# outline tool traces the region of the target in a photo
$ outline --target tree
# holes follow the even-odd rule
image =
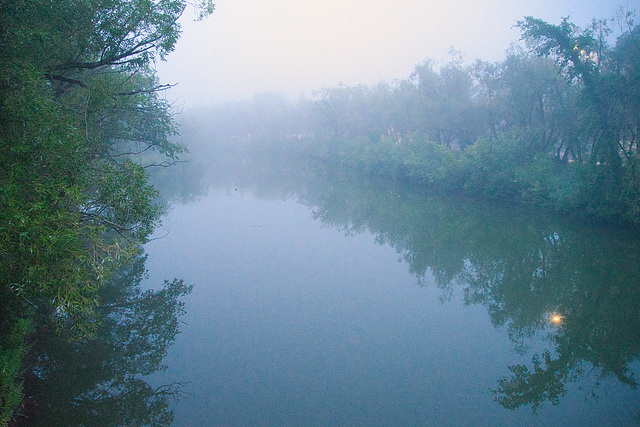
[[[633,23],[633,11],[619,14],[619,22],[622,33],[614,48],[607,43],[607,36],[612,32],[606,20],[593,20],[590,28],[580,29],[565,18],[557,26],[529,16],[518,23],[526,42],[537,55],[552,57],[564,73],[567,80],[582,83],[580,101],[582,112],[579,121],[579,132],[592,144],[588,149],[588,160],[592,167],[585,168],[586,174],[582,190],[587,200],[588,209],[598,216],[611,218],[625,216],[637,221],[637,203],[632,201],[638,194],[636,166],[638,154],[636,139],[638,124],[637,114],[629,113],[635,110],[638,73],[638,52],[640,48],[639,30]]]
[[[0,5],[0,52],[3,70],[0,85],[6,101],[0,106],[3,169],[0,175],[3,261],[2,287],[34,305],[40,299],[54,303],[56,316],[62,318],[90,310],[95,303],[89,296],[106,276],[110,258],[126,255],[128,250],[143,242],[158,222],[160,210],[153,202],[155,192],[146,182],[145,162],[134,154],[147,153],[145,160],[155,161],[147,154],[154,152],[165,158],[158,163],[164,166],[175,161],[185,148],[168,140],[176,131],[169,105],[157,93],[168,86],[159,84],[151,67],[153,61],[164,58],[173,48],[180,32],[178,20],[187,4],[184,0],[103,0],[46,2],[19,0]],[[204,14],[212,11],[212,3],[206,1],[196,4]]]
[[[453,144],[459,148],[464,148],[474,143],[480,132],[480,112],[477,105],[472,101],[473,87],[473,80],[469,69],[464,67],[458,62],[454,60],[444,66],[437,72],[432,61],[428,61],[416,67],[411,77],[417,87],[418,107],[419,111],[417,116],[418,128],[426,135],[428,139],[451,148]]]
[[[185,148],[169,139],[177,131],[169,105],[158,93],[167,87],[155,78],[153,64],[171,52],[180,33],[178,19],[189,4],[195,7],[199,19],[213,12],[212,0],[198,0],[195,4],[182,0],[16,0],[0,2],[0,218],[0,297],[3,303],[3,314],[0,318],[0,336],[25,336],[28,331],[23,320],[34,318],[37,325],[54,319],[59,328],[68,327],[80,336],[94,333],[96,326],[91,319],[98,305],[98,291],[110,277],[118,262],[133,256],[159,222],[161,207],[154,202],[156,192],[147,182],[147,168],[153,165],[166,166],[176,161]],[[0,384],[15,383],[18,370],[14,364],[0,374]],[[0,344],[0,359],[15,361],[16,346]],[[9,412],[3,403],[3,422]]]

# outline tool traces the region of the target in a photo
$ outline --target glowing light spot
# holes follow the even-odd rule
[[[564,317],[561,315],[557,313],[552,313],[550,316],[550,320],[552,324],[557,325],[561,324],[563,321]]]

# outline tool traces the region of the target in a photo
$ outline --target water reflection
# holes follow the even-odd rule
[[[471,200],[431,196],[417,189],[373,179],[365,179],[326,167],[260,160],[250,164],[245,158],[243,164],[217,169],[215,180],[221,187],[249,189],[259,197],[270,198],[292,197],[312,210],[316,219],[347,234],[369,231],[375,235],[377,243],[394,247],[421,285],[432,284],[440,288],[444,301],[455,292],[462,292],[466,305],[485,306],[495,327],[504,327],[518,352],[525,355],[533,338],[546,340],[547,348],[533,353],[530,363],[510,366],[511,375],[497,380],[493,391],[497,403],[508,409],[528,407],[535,411],[545,403],[557,405],[566,394],[568,383],[582,379],[592,383],[588,395],[596,396],[601,380],[613,378],[633,389],[637,388],[633,364],[640,354],[640,254],[637,235],[617,231],[596,229],[580,224],[564,222],[539,212],[479,203]]]
[[[25,395],[29,397],[28,403],[32,405],[18,422],[27,425],[171,425],[174,415],[169,409],[170,399],[180,395],[180,384],[174,383],[152,388],[143,377],[164,369],[162,361],[178,332],[178,318],[185,312],[181,298],[192,290],[179,279],[164,283],[162,289],[143,291],[138,287],[145,274],[145,256],[141,254],[132,264],[122,267],[114,279],[103,288],[99,310],[97,334],[95,338],[81,341],[71,340],[48,331],[38,334],[31,352],[33,359],[25,382]]]
[[[556,312],[554,312],[549,314],[549,320],[551,324],[555,326],[559,326],[563,324],[564,316]]]

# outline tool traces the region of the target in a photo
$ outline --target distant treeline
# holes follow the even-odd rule
[[[368,172],[420,183],[437,189],[543,205],[561,212],[579,213],[593,221],[640,226],[640,180],[638,142],[640,115],[640,27],[634,24],[634,12],[620,9],[612,20],[594,20],[588,28],[580,28],[563,18],[558,26],[530,17],[518,22],[526,48],[512,47],[504,60],[493,63],[479,61],[467,66],[457,55],[442,67],[431,61],[418,65],[409,78],[392,84],[341,86],[323,89],[311,100],[301,100],[294,106],[277,94],[262,94],[248,102],[231,104],[209,111],[207,137],[219,147],[278,150],[313,156]],[[620,34],[613,43],[613,27]]]

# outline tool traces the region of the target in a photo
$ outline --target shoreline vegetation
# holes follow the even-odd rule
[[[14,0],[0,3],[0,161],[0,300],[2,304],[0,323],[0,425],[25,423],[24,411],[30,403],[23,401],[23,386],[55,376],[59,361],[52,353],[37,352],[48,336],[89,348],[100,335],[104,325],[117,320],[127,322],[127,316],[103,313],[111,303],[101,298],[118,277],[118,271],[141,256],[141,246],[159,223],[163,208],[156,201],[157,191],[148,183],[148,170],[175,163],[187,149],[169,139],[177,133],[171,106],[160,93],[170,85],[160,84],[153,65],[172,51],[180,34],[178,19],[189,4],[200,20],[213,12],[211,0],[129,0],[46,1]],[[170,342],[173,322],[168,315],[165,325]],[[178,301],[173,303],[171,314],[177,317],[180,313]],[[183,295],[190,288],[175,285]],[[121,289],[133,299],[135,291]],[[123,374],[119,379],[132,379],[133,375]],[[159,365],[157,359],[144,369]],[[127,348],[127,337],[119,345]]]
[[[429,60],[417,66],[409,78],[389,84],[382,82],[374,86],[341,86],[322,89],[311,99],[300,99],[295,105],[279,94],[263,93],[248,101],[185,113],[185,132],[192,126],[195,134],[185,138],[192,148],[214,156],[227,150],[249,154],[261,150],[279,154],[311,157],[363,172],[421,185],[445,193],[460,193],[476,197],[540,206],[587,222],[640,229],[640,170],[638,140],[640,101],[640,27],[634,24],[635,12],[620,8],[612,19],[594,19],[588,28],[579,28],[564,17],[557,26],[529,16],[517,23],[526,47],[511,47],[504,60],[493,63],[478,60],[466,66],[460,53],[453,51],[450,63],[439,65]]]

